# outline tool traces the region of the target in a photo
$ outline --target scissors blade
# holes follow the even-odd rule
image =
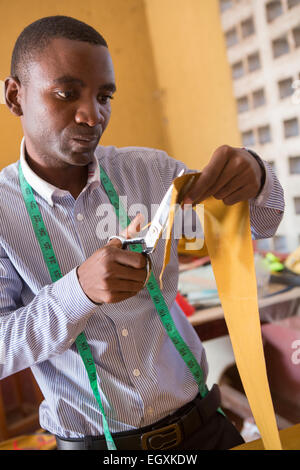
[[[160,205],[151,223],[148,231],[144,239],[145,246],[146,248],[145,250],[148,254],[153,252],[162,233],[165,229],[167,225],[169,215],[171,200],[172,193],[174,185],[171,184]],[[184,169],[178,174],[177,178],[178,177],[183,175]],[[177,212],[178,208],[174,211]]]

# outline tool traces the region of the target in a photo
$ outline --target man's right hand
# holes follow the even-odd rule
[[[105,303],[116,303],[136,295],[144,286],[147,275],[147,271],[146,267],[147,261],[146,257],[140,253],[124,250],[119,239],[112,239],[109,243],[102,248],[98,250],[89,258],[78,267],[77,274],[79,282],[83,290],[89,299],[96,304]],[[127,238],[131,238],[136,235],[142,222],[142,217],[139,213],[123,233],[121,234]]]

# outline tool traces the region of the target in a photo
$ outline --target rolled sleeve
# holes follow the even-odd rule
[[[284,194],[283,189],[271,166],[266,162],[263,161],[266,172],[266,180],[261,192],[257,197],[249,201],[250,209],[251,230],[253,239],[270,238],[274,236],[283,217],[285,207]]]
[[[255,198],[250,201],[253,205],[259,207],[267,207],[272,209],[276,209],[282,212],[284,211],[284,197],[283,190],[271,166],[266,162],[262,161],[264,165],[265,169],[266,175],[265,183],[259,195]]]

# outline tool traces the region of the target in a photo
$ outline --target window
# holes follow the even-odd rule
[[[300,4],[300,0],[288,0],[288,9],[290,9]]]
[[[292,86],[294,93],[292,99],[292,103],[298,105],[300,104],[300,80],[295,80],[292,85]]]
[[[222,13],[229,9],[233,6],[233,0],[220,0],[220,9]]]
[[[290,96],[294,93],[294,89],[292,88],[293,80],[292,78],[287,78],[289,79],[285,79],[278,82],[279,93],[280,99],[283,99]]]
[[[265,96],[264,89],[260,89],[254,92],[253,93],[253,107],[256,108],[263,106],[266,102]]]
[[[233,46],[238,43],[238,37],[237,32],[235,28],[232,28],[232,29],[226,32],[225,35],[227,47],[229,48]]]
[[[234,64],[233,63],[232,70],[232,75],[234,79],[237,79],[243,76],[244,74],[244,69],[243,62],[241,61]]]
[[[268,165],[270,165],[270,166],[274,172],[275,174],[276,172],[276,166],[274,161],[267,161]]]
[[[299,135],[299,125],[297,117],[292,119],[284,121],[284,132],[285,138],[289,138],[294,137]]]
[[[289,170],[290,174],[300,174],[300,156],[295,156],[297,157],[290,157],[289,160]]]
[[[295,213],[298,215],[300,215],[300,197],[296,197],[295,199],[294,197],[294,201]]]
[[[287,37],[284,36],[273,41],[272,45],[273,51],[273,57],[276,58],[277,58],[285,54],[289,53],[290,50],[288,42]]]
[[[300,26],[296,27],[298,28],[293,29],[293,31],[292,31],[295,44],[295,48],[300,47]]]
[[[252,54],[247,57],[248,66],[248,70],[249,72],[253,72],[261,68],[259,53],[257,52],[253,54]]]
[[[259,143],[262,145],[271,142],[271,132],[270,127],[271,126],[268,125],[258,128],[258,135]]]
[[[242,141],[244,146],[246,147],[250,146],[255,145],[255,141],[254,132],[251,130],[242,133]]]
[[[237,101],[238,113],[242,113],[247,111],[249,110],[249,106],[248,97],[246,96],[242,96],[244,97],[240,97]]]
[[[242,37],[245,38],[246,38],[254,34],[255,32],[255,28],[253,19],[252,17],[242,22],[241,25]]]
[[[266,9],[267,21],[270,22],[274,21],[278,16],[282,15],[283,11],[282,5],[280,0],[275,0],[270,2],[266,5]]]

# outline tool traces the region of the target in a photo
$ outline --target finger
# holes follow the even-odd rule
[[[229,187],[233,182],[234,177],[233,177],[230,169],[227,165],[222,173],[216,181],[207,187],[206,191],[203,191],[203,186],[202,181],[203,180],[199,179],[198,187],[194,187],[194,193],[192,194],[186,199],[185,204],[197,204],[207,199],[211,196],[216,196],[216,194],[222,191],[225,187]],[[241,185],[239,184],[238,188]]]
[[[138,233],[139,233],[144,222],[144,218],[143,214],[140,213],[136,215],[136,216],[131,222],[128,227],[121,232],[121,235],[127,239],[136,237]]]
[[[232,205],[242,201],[249,200],[252,196],[251,195],[253,191],[253,189],[250,185],[246,187],[242,187],[237,190],[223,199],[224,204],[228,205]]]
[[[207,199],[211,196],[215,196],[218,192],[222,191],[226,186],[230,187],[234,182],[234,178],[231,168],[229,164],[224,167],[223,171],[215,181],[209,186],[205,192],[203,192],[202,185],[200,190],[193,202],[198,203]],[[230,193],[234,191],[231,189]],[[202,183],[199,181],[199,185]],[[239,183],[238,187],[241,185]],[[236,189],[238,188],[233,188]]]
[[[214,153],[210,161],[203,170],[197,182],[189,193],[185,197],[185,202],[190,204],[196,200],[200,201],[205,199],[211,195],[212,188],[215,186],[216,182],[220,177],[226,166],[228,162],[229,156],[229,152],[226,145],[217,149]]]
[[[119,239],[115,238],[111,239],[106,245],[106,246],[110,246],[114,247],[119,248],[121,249],[122,247],[122,243]],[[102,249],[98,250],[101,251],[102,251]]]
[[[224,185],[223,183],[217,186],[217,188],[213,190],[212,195],[213,196],[217,199],[223,199],[230,196],[233,193],[248,185],[248,182],[244,175],[242,176],[234,176],[230,178],[228,178],[228,180]],[[226,181],[225,179],[224,182]]]
[[[141,229],[141,225],[142,225],[144,221],[144,217],[143,214],[139,213],[131,222],[121,233],[120,236],[121,236],[127,239],[130,238],[134,238],[138,233]],[[116,238],[114,238],[108,242],[108,245],[113,246],[115,246],[119,248],[122,248],[122,244],[120,240]]]
[[[98,259],[100,263],[104,263],[112,269],[116,269],[116,263],[120,265],[137,269],[142,269],[146,267],[147,259],[143,254],[129,250],[121,249],[122,245],[118,239],[112,239],[107,245],[98,251]]]
[[[143,287],[144,285],[145,274],[143,280],[138,282],[128,279],[119,280],[113,279],[107,280],[100,284],[100,289],[106,290],[112,293],[136,293],[140,291]]]
[[[117,279],[127,279],[138,282],[144,282],[144,281],[146,277],[146,270],[145,268],[139,269],[137,269],[122,265],[123,264],[116,263],[113,268],[111,274],[112,275]]]

